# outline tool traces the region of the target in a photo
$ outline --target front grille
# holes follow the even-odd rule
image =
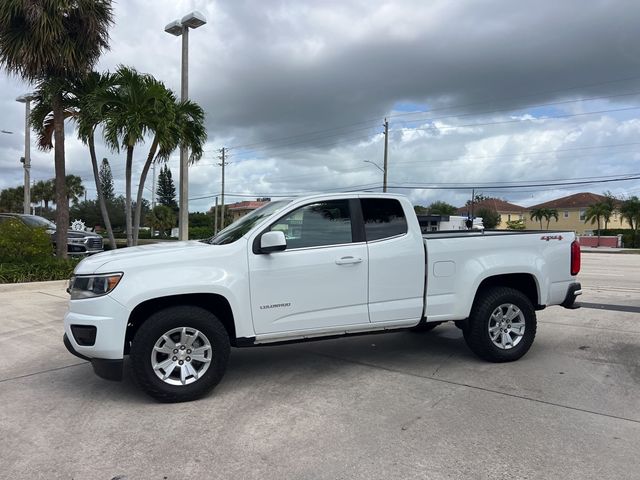
[[[89,238],[87,245],[88,249],[91,250],[99,250],[103,249],[103,242],[102,238]]]

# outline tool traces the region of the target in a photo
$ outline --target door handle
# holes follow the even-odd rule
[[[346,256],[335,260],[336,265],[340,265],[355,264],[360,263],[364,260],[362,258],[350,256]]]

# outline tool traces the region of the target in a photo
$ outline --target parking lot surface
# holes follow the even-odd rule
[[[538,313],[538,335],[530,352],[518,362],[492,365],[472,356],[456,327],[447,323],[426,334],[402,332],[301,344],[233,350],[226,377],[210,396],[191,403],[159,404],[144,395],[127,375],[121,384],[96,378],[89,364],[67,353],[62,343],[62,321],[67,299],[64,282],[0,286],[0,479],[182,479],[186,478],[387,479],[391,478],[476,479],[640,479],[640,255],[585,253],[583,258],[581,310],[567,310],[554,306]]]

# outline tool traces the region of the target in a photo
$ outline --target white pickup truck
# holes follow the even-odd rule
[[[407,197],[392,194],[342,193],[274,201],[233,223],[213,238],[203,241],[156,244],[103,253],[84,259],[76,268],[68,289],[71,297],[64,321],[64,342],[71,353],[92,362],[95,372],[106,379],[121,380],[124,356],[128,354],[137,383],[150,395],[161,401],[186,401],[202,396],[222,380],[231,348],[404,329],[428,330],[445,321],[456,321],[473,353],[491,362],[515,361],[530,349],[536,333],[536,311],[555,304],[571,308],[581,290],[576,278],[580,268],[580,249],[573,232],[526,231],[522,232],[475,231],[435,232],[423,236],[412,206]]]

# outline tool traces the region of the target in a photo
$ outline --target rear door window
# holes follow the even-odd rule
[[[387,199],[365,198],[361,200],[366,240],[371,241],[380,240],[393,237],[407,233],[408,229],[404,212],[399,201],[395,199]]]

